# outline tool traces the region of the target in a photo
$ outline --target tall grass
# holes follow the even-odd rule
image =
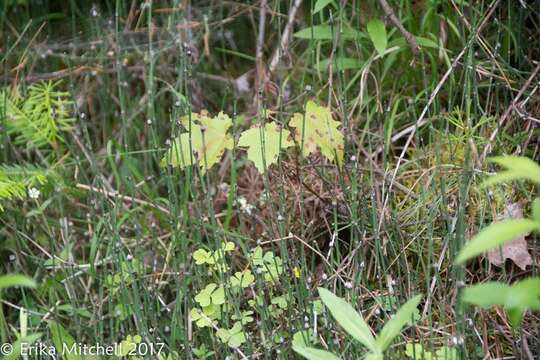
[[[365,31],[367,20],[385,17],[377,1],[338,2],[313,15],[314,2],[304,2],[293,31],[319,24],[331,25],[332,40],[292,38],[267,86],[256,89],[255,54],[261,3],[162,1],[133,2],[117,0],[91,3],[72,1],[65,4],[51,1],[4,2],[1,9],[3,86],[23,90],[39,79],[61,78],[74,100],[75,125],[58,148],[33,149],[18,144],[2,130],[1,164],[33,164],[45,169],[54,168],[60,177],[42,188],[40,198],[8,201],[1,215],[0,242],[4,273],[19,272],[33,276],[40,284],[37,290],[11,290],[2,294],[2,342],[14,341],[20,328],[19,307],[29,309],[29,328],[51,342],[46,319],[55,319],[79,342],[113,344],[138,333],[148,343],[165,342],[164,358],[194,358],[203,345],[213,358],[294,358],[291,343],[295,334],[346,358],[359,358],[363,347],[346,338],[326,313],[314,313],[317,286],[327,287],[356,305],[376,330],[413,294],[424,293],[420,323],[389,350],[388,358],[404,359],[404,343],[415,341],[430,349],[456,344],[463,359],[526,357],[525,342],[533,355],[538,353],[537,315],[529,315],[521,334],[513,334],[501,314],[464,307],[456,301],[461,287],[472,279],[498,278],[511,280],[524,274],[511,264],[501,269],[479,262],[464,271],[451,263],[467,239],[509,203],[530,195],[528,187],[499,188],[494,196],[476,185],[489,170],[481,156],[494,129],[500,128],[491,153],[519,153],[538,159],[536,122],[513,116],[502,124],[498,121],[536,66],[537,5],[518,2],[396,1],[391,4],[407,30],[423,39],[420,57],[414,57],[397,29],[388,21],[389,44],[386,56],[378,58]],[[330,107],[341,124],[346,141],[344,166],[338,167],[318,155],[304,157],[296,150],[287,151],[261,176],[238,147],[226,152],[220,164],[203,175],[195,166],[182,169],[158,166],[169,144],[182,130],[178,118],[207,108],[213,115],[222,110],[231,115],[235,137],[250,126],[273,121],[286,127],[292,113],[302,111],[310,98]],[[254,322],[243,326],[248,341],[237,350],[222,343],[212,327],[198,328],[191,320],[190,310],[198,306],[193,297],[210,282],[227,284],[234,273],[248,267],[252,250],[259,245],[284,261],[283,271],[272,286],[256,273],[254,284],[243,292],[226,291],[227,304],[218,326],[229,330],[243,310],[252,309]],[[281,39],[293,1],[268,1],[263,57],[268,62]],[[198,249],[215,250],[231,240],[237,248],[229,257],[230,271],[213,273],[194,263],[192,253]],[[536,82],[525,88],[524,106],[533,119],[537,113]],[[355,65],[345,70],[335,69],[335,58],[355,58]],[[271,300],[283,295],[289,305],[278,315]],[[240,77],[249,71],[249,92],[239,91]],[[347,27],[362,34],[351,40],[342,35]],[[256,207],[251,213],[242,209],[240,198]],[[299,330],[316,329],[316,341]],[[409,126],[413,130],[398,138],[394,137]]]

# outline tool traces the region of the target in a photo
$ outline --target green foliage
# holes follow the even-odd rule
[[[161,161],[161,166],[171,165],[181,169],[198,164],[203,174],[220,160],[225,150],[233,148],[234,142],[228,131],[232,124],[231,119],[221,111],[215,118],[210,118],[205,111],[200,114],[196,113],[182,117],[180,121],[184,128],[189,131],[182,134],[174,140],[172,144]],[[296,129],[295,139],[302,148],[305,157],[319,149],[326,158],[339,164],[343,162],[344,146],[343,135],[338,128],[342,123],[333,120],[330,108],[319,106],[313,101],[308,101],[306,105],[306,114],[295,113],[290,122],[290,126]],[[247,148],[247,157],[255,166],[260,173],[264,173],[268,167],[276,162],[281,150],[295,145],[289,138],[290,134],[288,130],[280,128],[275,122],[268,122],[263,126],[256,126],[241,133],[238,142],[238,146]],[[346,62],[338,66],[349,67]]]
[[[221,248],[214,251],[208,251],[202,248],[195,251],[192,256],[195,261],[196,265],[208,265],[212,270],[217,271],[222,273],[227,271],[229,267],[225,260],[225,254],[234,251],[235,247],[234,242],[225,242],[227,243],[222,243]]]
[[[488,308],[496,305],[503,306],[507,311],[513,326],[518,328],[526,310],[540,310],[540,278],[526,278],[512,286],[499,282],[489,282],[472,286],[463,290],[461,300],[465,302]],[[456,258],[456,264],[461,264],[471,258],[481,254],[486,251],[503,245],[512,241],[519,236],[523,236],[533,231],[540,234],[539,198],[533,202],[533,219],[514,219],[490,224],[465,245]],[[540,167],[530,159],[519,157],[508,156],[495,158],[491,160],[508,169],[492,177],[483,184],[488,185],[510,180],[526,179],[540,184]]]
[[[225,295],[224,288],[214,283],[210,283],[201,291],[196,295],[194,299],[198,302],[201,307],[206,307],[212,305],[222,305],[225,301]]]
[[[376,338],[373,336],[372,331],[361,315],[355,311],[353,307],[346,301],[323,288],[319,288],[319,293],[323,302],[337,322],[342,326],[344,330],[363,345],[368,348],[369,352],[365,358],[374,360],[379,359],[383,359],[383,353],[400,333],[402,328],[406,325],[415,323],[418,319],[415,315],[417,311],[417,307],[422,297],[421,295],[417,295],[405,303],[398,311],[384,326]],[[317,360],[329,355],[327,352],[303,346],[295,346],[294,350],[309,360]],[[333,355],[333,358],[338,358]]]
[[[1,360],[16,360],[20,359],[22,350],[24,348],[23,344],[26,346],[30,346],[40,339],[42,335],[41,333],[33,334],[18,338],[12,345],[13,351],[9,354],[4,355]]]
[[[41,82],[31,85],[28,90],[27,96],[22,96],[18,93],[17,89],[13,92],[6,88],[0,92],[0,117],[6,117],[7,134],[15,136],[16,144],[26,144],[31,147],[40,148],[48,145],[54,147],[64,141],[61,135],[61,131],[71,130],[71,125],[74,120],[71,116],[73,103],[69,93],[57,90],[62,82],[50,82]]]
[[[295,145],[288,139],[289,135],[289,131],[285,129],[279,129],[277,125],[273,123],[266,123],[264,127],[255,127],[245,131],[241,135],[238,144],[241,147],[248,147],[247,151],[248,159],[252,161],[260,173],[264,173],[269,166],[277,161],[280,150]]]
[[[246,336],[243,330],[241,322],[235,322],[231,329],[225,329],[221,328],[216,331],[216,335],[220,338],[221,342],[222,342],[233,348],[236,348],[242,345],[246,340]]]
[[[447,347],[445,346],[438,349],[434,352],[427,351],[421,344],[417,343],[407,343],[406,348],[405,355],[412,359],[417,360],[459,360],[458,350],[454,348]]]
[[[529,183],[499,186],[489,196],[473,182],[485,169],[479,162],[487,150],[538,156],[537,146],[535,55],[540,39],[527,25],[534,21],[534,2],[501,2],[439,1],[389,2],[404,28],[415,35],[421,54],[416,57],[378,2],[322,0],[251,2],[108,1],[76,2],[8,0],[2,19],[5,31],[1,59],[5,84],[14,84],[0,96],[0,167],[19,166],[31,171],[30,164],[45,175],[42,182],[6,171],[0,184],[0,237],[4,274],[17,271],[45,280],[37,289],[1,289],[0,334],[1,342],[34,341],[31,333],[44,332],[44,343],[53,344],[47,320],[56,319],[68,336],[83,343],[120,341],[123,353],[138,341],[165,341],[170,353],[143,357],[172,360],[184,358],[293,359],[301,354],[315,358],[407,359],[403,350],[423,346],[421,358],[437,359],[518,357],[534,336],[535,318],[524,320],[524,331],[512,335],[504,318],[490,311],[477,318],[474,308],[462,307],[467,298],[517,314],[537,306],[533,288],[529,299],[514,287],[523,274],[508,263],[505,272],[475,263],[472,269],[452,269],[456,240],[467,238],[471,225],[497,213],[505,201],[522,203],[534,187]],[[333,287],[343,280],[355,285],[353,309],[361,312],[377,347],[394,341],[384,353],[373,353],[345,332],[313,290],[318,286]],[[45,99],[31,98],[29,86],[40,78],[65,78],[55,90],[69,90],[67,110],[77,107],[76,129],[65,132],[58,123],[54,140],[48,135],[52,122],[46,111],[25,105]],[[404,319],[395,305],[421,289],[429,290],[424,328],[399,335]],[[266,159],[265,123],[276,124],[282,143],[294,141]],[[471,271],[479,283],[494,278],[507,282],[474,294],[455,286],[471,279]],[[540,199],[522,207],[530,221],[540,221]],[[323,109],[322,121],[311,121],[307,112],[312,102]],[[533,180],[535,171],[511,162],[510,167]],[[481,346],[475,328],[484,329],[493,346]],[[500,111],[506,109],[518,120],[501,123]],[[446,347],[454,333],[464,346]],[[251,135],[251,146],[238,145],[238,139]],[[520,244],[535,244],[535,232]],[[536,274],[539,266],[534,260],[529,272]],[[63,179],[48,177],[53,168]],[[418,318],[418,309],[412,309],[411,320]],[[211,115],[198,110],[207,105]]]
[[[325,8],[329,5],[332,5],[334,9],[335,8],[338,8],[337,7],[334,0],[317,0],[313,9],[313,14],[315,14],[319,12]]]
[[[252,273],[252,272],[248,269],[241,272],[236,272],[231,278],[231,286],[235,287],[246,288],[250,286],[254,283],[255,279],[255,278]]]
[[[162,159],[161,164],[163,166],[168,164],[182,169],[195,164],[199,165],[203,174],[205,172],[220,160],[225,150],[233,148],[233,140],[228,131],[232,124],[232,120],[225,113],[221,112],[216,116],[211,118],[205,113],[200,114],[196,113],[182,117],[180,121],[183,126],[188,132],[182,134],[174,140],[170,148]]]
[[[339,360],[339,358],[330,352],[323,350],[312,348],[296,346],[293,346],[294,351],[295,351],[307,359],[312,360]]]
[[[368,22],[367,27],[367,31],[374,46],[379,55],[382,57],[387,47],[388,41],[386,30],[384,23],[378,19],[373,19]]]
[[[0,290],[11,287],[26,287],[35,288],[36,284],[34,280],[24,275],[18,274],[9,274],[0,276]]]
[[[312,153],[318,148],[325,157],[330,160],[342,164],[344,153],[344,142],[343,135],[338,129],[341,123],[333,119],[330,108],[320,106],[312,101],[307,101],[305,114],[295,113],[290,122],[290,126],[296,128],[295,138],[302,150],[305,157]]]
[[[344,330],[374,353],[379,352],[379,347],[372,333],[370,328],[361,315],[346,301],[323,288],[319,288],[319,293],[323,302],[337,322],[342,326]]]
[[[540,232],[540,223],[536,221],[528,219],[511,219],[509,220],[493,223],[484,229],[470,240],[459,253],[456,259],[456,264],[461,264],[470,259],[483,253],[488,250],[501,246],[511,241],[520,236],[528,234],[532,231],[536,231]]]
[[[139,335],[128,335],[126,338],[119,343],[117,354],[115,354],[115,356],[120,358],[124,358],[127,356],[136,348],[137,344],[141,343],[143,338]]]
[[[41,169],[31,165],[27,165],[23,166],[19,165],[4,165],[0,165],[0,212],[4,209],[1,202],[3,201],[15,199],[23,199],[27,198],[30,188],[35,187],[40,187],[46,184],[55,174],[50,169]]]
[[[265,281],[270,282],[275,282],[283,272],[283,264],[282,260],[279,256],[275,256],[272,252],[268,251],[263,253],[263,249],[259,246],[254,249],[251,257],[251,261],[256,270],[254,270],[258,273],[263,274]]]
[[[293,347],[302,348],[304,348],[317,344],[318,340],[316,335],[313,330],[314,329],[309,328],[311,329],[301,330],[294,333],[292,339],[292,343]]]
[[[540,311],[540,277],[531,277],[520,281],[511,286],[498,282],[488,282],[481,284],[474,285],[463,290],[462,301],[472,304],[487,308],[497,305],[502,306],[507,310],[513,326],[517,327],[521,322],[523,315],[526,310],[531,310]]]
[[[334,59],[332,63],[330,59],[325,59],[321,61],[318,65],[318,70],[323,72],[327,72],[331,69],[335,72],[347,70],[358,69],[362,68],[363,64],[359,59],[339,56]]]
[[[540,224],[540,198],[536,198],[533,202],[532,207],[532,216],[535,221]]]
[[[339,28],[328,25],[316,25],[311,27],[303,29],[295,33],[294,36],[300,39],[327,40],[331,40],[335,38],[338,34]],[[341,38],[349,40],[357,39],[366,36],[357,30],[345,28],[339,35]]]
[[[66,360],[79,360],[84,358],[80,355],[75,353],[68,353],[63,351],[64,347],[71,348],[74,343],[75,345],[75,340],[67,331],[64,327],[55,321],[50,320],[46,322],[51,333],[54,346],[56,349],[57,353],[62,353]]]
[[[494,157],[489,160],[507,169],[500,172],[484,181],[483,186],[488,186],[507,181],[522,179],[525,180],[529,180],[539,185],[540,185],[540,166],[534,161],[526,157],[510,156],[506,156],[502,157]]]
[[[199,328],[210,327],[216,324],[216,320],[221,320],[221,307],[214,305],[210,305],[200,309],[196,308],[192,308],[190,313],[191,319]]]
[[[196,348],[192,348],[192,351],[195,356],[200,360],[204,360],[213,356],[216,353],[213,351],[209,351],[204,343],[200,347]]]
[[[417,312],[417,307],[423,295],[417,295],[406,302],[391,319],[387,321],[377,337],[376,341],[378,345],[383,351],[388,348],[396,337],[400,334],[401,330],[405,325],[414,323],[416,321],[415,316]]]

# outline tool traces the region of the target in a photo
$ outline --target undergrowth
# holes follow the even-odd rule
[[[18,350],[21,343],[44,344],[54,349],[81,344],[118,345],[116,354],[100,358],[199,359],[287,359],[307,355],[345,358],[432,359],[535,359],[540,352],[535,297],[523,309],[517,322],[512,296],[482,303],[472,289],[485,283],[492,292],[510,294],[538,275],[538,231],[519,232],[517,256],[478,253],[456,264],[459,254],[484,227],[507,217],[511,209],[519,209],[519,218],[534,219],[537,175],[529,170],[519,176],[529,181],[507,181],[485,186],[500,168],[487,160],[495,156],[514,155],[509,163],[539,162],[539,5],[535,2],[488,0],[474,2],[456,1],[177,1],[173,0],[69,2],[21,0],[0,4],[2,83],[0,93],[0,254],[2,258],[0,340]],[[337,315],[331,304],[351,311]],[[29,354],[26,358],[47,358],[43,354]],[[86,358],[63,354],[67,360]]]

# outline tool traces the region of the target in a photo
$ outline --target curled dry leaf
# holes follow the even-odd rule
[[[525,235],[523,235],[504,245],[500,248],[493,249],[488,252],[487,257],[488,261],[494,265],[498,266],[502,266],[506,259],[510,259],[519,267],[524,271],[528,265],[532,265],[532,258],[528,251],[527,243],[525,239]],[[521,218],[523,217],[523,211],[519,203],[509,203],[504,211],[497,218],[498,221],[510,219]]]

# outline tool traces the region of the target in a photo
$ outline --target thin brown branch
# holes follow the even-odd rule
[[[276,69],[279,62],[281,56],[288,46],[296,15],[297,12],[300,7],[302,0],[295,0],[293,6],[289,9],[288,19],[287,23],[281,36],[280,44],[276,48],[270,62],[269,67],[269,74],[271,75]]]
[[[379,3],[383,9],[386,16],[401,33],[415,56],[420,56],[420,48],[414,36],[405,28],[396,15],[392,8],[387,2],[386,0],[379,0]]]

